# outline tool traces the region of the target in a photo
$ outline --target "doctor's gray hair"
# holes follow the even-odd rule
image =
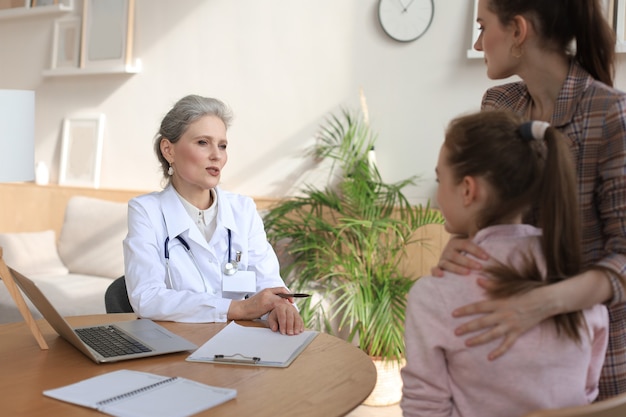
[[[186,131],[190,124],[202,117],[209,115],[218,117],[224,124],[227,130],[229,128],[233,118],[231,109],[221,101],[217,99],[195,95],[188,95],[179,100],[165,116],[162,121],[159,131],[156,135],[154,141],[154,150],[161,165],[164,178],[169,179],[168,171],[169,167],[169,163],[162,154],[160,144],[162,139],[167,139],[172,143],[176,143]]]

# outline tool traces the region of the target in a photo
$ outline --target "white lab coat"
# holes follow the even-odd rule
[[[280,275],[278,259],[267,239],[262,220],[252,198],[216,189],[218,206],[216,231],[208,243],[185,209],[175,191],[171,185],[162,191],[139,196],[130,201],[128,207],[128,234],[124,242],[125,273],[130,302],[136,314],[144,318],[185,322],[226,322],[230,301],[244,299],[245,293],[222,292],[223,266],[228,256],[228,228],[232,231],[232,258],[237,250],[242,252],[239,269],[256,272],[256,291],[272,287],[286,287]],[[167,277],[164,242],[169,235],[169,265],[173,289]],[[188,243],[198,266],[176,237],[180,235]]]

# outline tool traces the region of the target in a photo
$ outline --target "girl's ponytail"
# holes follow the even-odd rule
[[[542,250],[546,263],[546,278],[542,277],[531,257],[527,255],[525,268],[521,271],[516,271],[507,265],[498,265],[486,269],[496,281],[496,285],[489,290],[489,294],[494,297],[504,297],[528,291],[537,287],[552,284],[579,273],[582,265],[582,234],[578,203],[577,180],[572,156],[565,139],[562,134],[545,122],[539,121],[523,122],[519,128],[519,134],[524,141],[528,142],[541,166],[533,187],[537,201],[538,223],[542,230]],[[582,313],[578,311],[571,313],[558,315],[553,317],[558,331],[578,342],[581,338],[579,330],[585,326]]]
[[[581,245],[582,239],[581,224],[578,206],[578,198],[577,181],[574,175],[575,169],[570,150],[561,134],[554,127],[547,127],[543,140],[547,149],[545,163],[539,189],[539,225],[543,231],[543,248],[547,264],[548,278],[560,279],[579,273],[581,266],[582,250]]]

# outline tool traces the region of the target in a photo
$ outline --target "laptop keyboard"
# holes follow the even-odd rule
[[[146,346],[140,342],[134,339],[112,326],[98,326],[94,327],[75,329],[75,331],[81,340],[104,357],[113,357],[123,355],[127,355],[151,351],[152,349]]]

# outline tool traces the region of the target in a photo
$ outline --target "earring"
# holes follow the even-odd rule
[[[520,45],[514,45],[511,49],[511,53],[514,58],[518,59],[522,57],[523,55],[523,50]]]
[[[172,165],[170,163],[170,165],[168,169],[167,173],[169,176],[173,176],[174,172],[174,169]]]

